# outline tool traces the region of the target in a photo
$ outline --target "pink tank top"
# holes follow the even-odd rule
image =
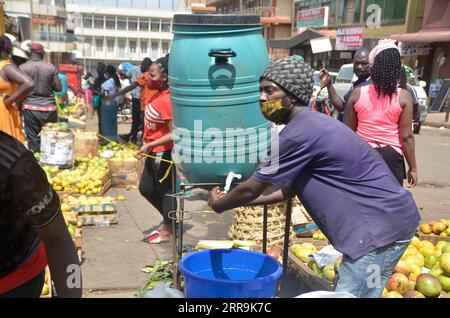
[[[379,147],[390,146],[395,149],[398,153],[403,154],[399,133],[399,122],[403,110],[399,102],[400,88],[397,89],[397,93],[392,95],[391,99],[387,96],[381,95],[379,98],[374,85],[373,84],[361,87],[361,92],[359,100],[354,106],[358,120],[357,134],[369,143],[373,147]]]

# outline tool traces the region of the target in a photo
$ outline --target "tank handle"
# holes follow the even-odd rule
[[[209,57],[213,57],[216,58],[215,62],[218,63],[226,63],[228,62],[228,58],[235,57],[237,56],[236,52],[231,49],[211,49],[208,54]]]

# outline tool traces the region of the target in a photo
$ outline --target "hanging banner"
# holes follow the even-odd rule
[[[321,7],[307,10],[299,11],[297,12],[296,23],[296,28],[319,27],[328,26],[329,7]]]
[[[314,54],[323,52],[332,51],[332,47],[331,42],[329,38],[324,37],[322,38],[311,39],[310,42],[310,43],[312,51]]]
[[[364,26],[357,26],[355,27],[345,27],[337,29],[335,46],[335,50],[340,51],[357,51],[363,47],[363,42]]]

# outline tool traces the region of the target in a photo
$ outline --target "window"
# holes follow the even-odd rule
[[[382,14],[381,23],[382,25],[389,24],[402,24],[405,22],[406,12],[408,4],[408,0],[366,0],[366,7],[372,4],[378,4],[382,9]],[[371,12],[367,13],[366,11],[365,18],[366,19],[372,14]]]
[[[126,30],[127,24],[126,20],[124,19],[119,19],[118,17],[117,22],[117,30]]]
[[[142,17],[139,21],[139,30],[142,31],[148,31],[149,29],[149,22],[148,20],[144,20]]]
[[[152,41],[151,44],[151,54],[152,58],[157,58],[159,54],[159,42],[155,41]]]
[[[124,58],[125,56],[126,40],[122,39],[118,39],[117,43],[118,51],[118,57],[120,58]]]
[[[341,67],[341,69],[340,69],[336,79],[336,83],[351,83],[354,75],[353,72],[353,67],[351,66],[347,66],[345,67]]]
[[[170,20],[162,20],[161,25],[161,31],[164,32],[170,32]]]
[[[111,53],[114,52],[115,44],[115,40],[113,39],[108,39],[107,42],[107,51]]]
[[[148,41],[146,40],[141,40],[140,43],[141,53],[143,54],[147,54],[148,48]]]
[[[137,49],[137,41],[135,40],[129,40],[129,45],[130,53],[136,53]]]
[[[116,28],[116,18],[114,17],[106,17],[106,29],[111,30],[115,30]]]
[[[95,40],[96,46],[96,50],[99,51],[103,51],[103,39],[97,39]]]
[[[138,24],[137,20],[133,19],[129,19],[128,22],[128,30],[132,30],[133,31],[137,30]]]
[[[151,31],[154,32],[159,32],[160,30],[160,20],[152,20],[151,23]]]
[[[168,53],[169,53],[169,46],[170,46],[169,42],[163,41],[162,44],[162,54],[165,55]]]
[[[97,29],[103,29],[104,27],[104,17],[102,16],[95,16],[94,19],[94,28]]]
[[[92,28],[92,17],[90,16],[83,16],[83,27],[86,28]]]
[[[84,36],[84,38],[83,43],[87,45],[91,45],[92,43],[92,39],[94,39],[90,36]]]

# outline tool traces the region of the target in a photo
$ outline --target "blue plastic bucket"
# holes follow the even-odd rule
[[[179,269],[184,276],[184,282],[185,294],[187,298],[269,298],[275,295],[277,282],[283,271],[281,264],[271,257],[265,254],[241,249],[216,249],[190,253],[181,259],[179,265]]]

